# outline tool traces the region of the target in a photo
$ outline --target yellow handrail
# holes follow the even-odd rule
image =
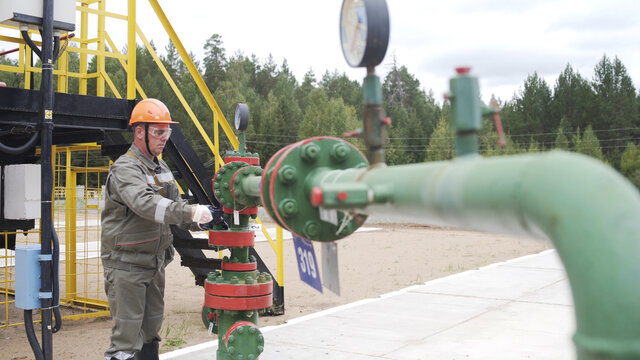
[[[206,143],[214,156],[220,157],[219,155],[215,150],[214,146],[211,142],[209,136],[204,129],[179,89],[173,80],[155,51],[142,32],[138,25],[136,27],[139,36],[143,42],[162,73],[181,103]]]
[[[226,120],[213,96],[204,82],[197,68],[196,68],[170,23],[164,12],[156,0],[149,0],[150,3],[164,27],[186,66],[211,109],[214,113],[219,115],[219,122],[234,149],[238,149],[239,144],[236,136]]]
[[[115,46],[115,45],[111,38],[105,30],[105,38],[109,43],[109,44],[113,50],[116,54],[121,55]],[[136,90],[140,93],[142,98],[145,99],[148,97],[136,79]],[[127,71],[127,68],[126,64],[123,59],[118,58],[125,72]]]

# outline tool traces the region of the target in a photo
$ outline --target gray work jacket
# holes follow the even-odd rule
[[[138,268],[145,269],[157,269],[165,264],[165,253],[172,243],[173,237],[169,225],[180,225],[198,230],[197,224],[191,222],[191,205],[181,198],[173,176],[165,162],[157,158],[153,161],[144,156],[136,146],[132,145],[127,153],[119,157],[111,167],[105,185],[105,203],[101,219],[101,256],[104,266],[127,270]]]

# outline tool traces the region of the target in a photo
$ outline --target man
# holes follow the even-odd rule
[[[105,288],[114,324],[111,337],[111,345],[105,353],[105,359],[157,359],[164,308],[165,267],[173,256],[172,237],[169,225],[176,225],[193,230],[201,230],[211,226],[213,209],[202,205],[190,205],[180,197],[179,191],[171,172],[164,161],[157,158],[162,152],[171,133],[170,124],[175,124],[166,106],[156,99],[147,99],[139,102],[132,111],[129,125],[134,129],[134,141],[127,153],[123,155],[111,166],[105,187],[105,206],[102,213],[101,256],[104,268]],[[215,211],[216,219],[221,218]]]

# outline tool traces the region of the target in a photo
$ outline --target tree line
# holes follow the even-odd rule
[[[640,97],[621,59],[605,56],[595,65],[592,78],[586,78],[567,64],[552,86],[535,72],[526,78],[521,88],[508,101],[498,100],[508,145],[500,149],[492,122],[485,118],[481,138],[481,155],[490,156],[562,149],[582,153],[599,159],[614,167],[640,187],[640,150],[638,146],[640,131]],[[221,36],[214,34],[204,44],[204,57],[199,61],[192,52],[191,57],[227,119],[233,119],[236,102],[248,103],[250,110],[250,123],[246,132],[249,151],[260,153],[262,166],[279,148],[311,136],[327,135],[340,137],[343,133],[361,127],[363,105],[361,81],[349,79],[345,73],[327,71],[318,76],[311,68],[299,83],[286,62],[276,64],[272,56],[262,59],[239,52],[227,55]],[[449,105],[447,101],[439,102],[407,68],[391,57],[382,80],[384,109],[392,120],[386,152],[387,162],[392,165],[449,159],[453,157],[454,136],[449,129]],[[213,168],[213,157],[184,109],[157,67],[146,48],[137,46],[137,78],[147,95],[164,101],[207,167]],[[169,43],[160,59],[208,134],[213,137],[212,113],[173,45]],[[106,70],[120,94],[126,93],[126,73],[117,59],[106,59]],[[8,86],[21,87],[21,74],[0,73],[0,81],[6,81]],[[77,72],[79,61],[77,54],[70,53],[69,70]],[[88,82],[88,95],[95,95],[97,83],[95,77]],[[69,79],[69,92],[77,94],[78,79]],[[95,56],[89,64],[89,71],[95,71],[97,65]],[[230,144],[221,137],[221,149],[230,148]],[[357,146],[363,148],[361,139],[348,139]],[[11,60],[0,58],[1,63],[12,64]],[[115,96],[108,87],[106,96]]]

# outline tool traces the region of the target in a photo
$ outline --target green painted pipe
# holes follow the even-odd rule
[[[486,158],[475,155],[462,156],[451,161],[382,167],[338,169],[326,161],[313,171],[305,168],[296,181],[280,189],[295,200],[299,209],[315,206],[366,215],[381,215],[435,225],[543,238],[552,240],[566,269],[573,293],[578,329],[574,337],[579,359],[640,359],[640,195],[635,187],[612,168],[596,160],[576,153],[553,151],[545,153]],[[354,227],[342,235],[334,230],[341,225],[314,219],[317,237],[306,236],[313,240],[334,240],[354,232]],[[293,216],[281,217],[282,225],[292,231],[304,228],[305,223],[310,221],[313,212],[308,211]],[[283,156],[283,164],[295,163],[300,167],[299,155],[294,149]],[[267,198],[270,191],[253,178],[248,187],[260,187]],[[336,237],[322,238],[321,234],[331,228]]]
[[[332,183],[319,184],[326,195],[348,182],[366,184],[375,194],[379,188],[385,193],[381,201],[358,207],[358,211],[368,214],[394,215],[424,223],[511,234],[548,238],[553,242],[564,264],[570,281],[574,299],[577,322],[577,331],[574,337],[579,359],[640,359],[640,196],[635,187],[610,167],[583,155],[559,151],[553,151],[548,153],[489,158],[484,159],[478,156],[461,157],[451,161],[367,169],[344,174]],[[323,207],[333,207],[325,201]]]

